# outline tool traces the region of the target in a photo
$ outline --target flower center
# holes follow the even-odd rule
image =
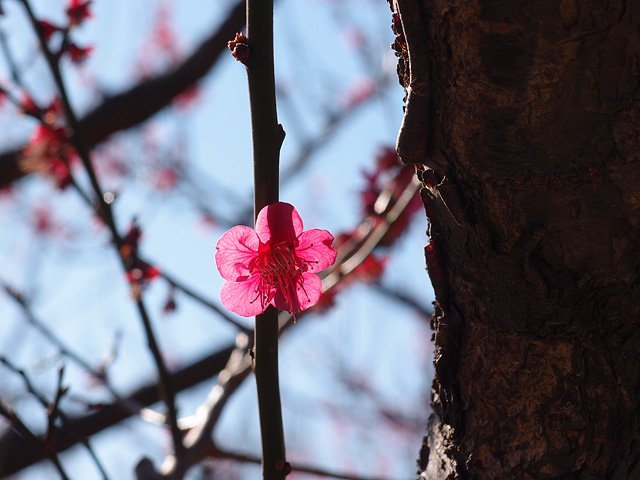
[[[296,264],[305,262],[297,258],[293,249],[284,244],[280,244],[267,249],[256,258],[261,276],[266,282],[275,287],[279,278],[284,275],[295,276],[298,270]]]
[[[258,255],[250,262],[249,267],[251,273],[258,273],[261,278],[261,286],[256,299],[260,298],[263,306],[270,301],[271,290],[275,289],[281,293],[289,307],[289,311],[293,313],[300,310],[297,290],[304,290],[302,273],[307,267],[306,262],[301,258],[296,256],[294,248],[291,244],[283,242],[275,245],[260,244]]]

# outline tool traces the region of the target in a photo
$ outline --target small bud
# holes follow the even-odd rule
[[[242,33],[237,33],[234,40],[228,42],[228,47],[231,51],[234,58],[244,64],[247,62],[250,54],[250,48],[247,42],[247,37]]]

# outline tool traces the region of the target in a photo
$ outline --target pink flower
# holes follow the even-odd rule
[[[249,317],[264,312],[269,304],[295,314],[312,306],[318,302],[322,289],[322,283],[316,273],[332,265],[338,253],[332,246],[333,236],[326,230],[313,229],[303,232],[303,223],[296,209],[288,203],[279,202],[262,209],[259,213],[254,230],[246,226],[236,226],[225,233],[217,243],[215,259],[220,274],[226,280],[220,293],[222,304],[228,309],[242,316]]]

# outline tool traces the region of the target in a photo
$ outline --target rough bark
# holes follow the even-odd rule
[[[639,391],[640,311],[640,218],[639,103],[640,2],[592,0],[394,0],[393,8],[400,13],[397,49],[402,56],[399,76],[410,94],[397,148],[404,160],[417,166],[423,185],[422,195],[430,225],[430,243],[426,248],[428,268],[438,301],[434,322],[436,347],[432,421],[419,460],[423,479],[640,479]]]

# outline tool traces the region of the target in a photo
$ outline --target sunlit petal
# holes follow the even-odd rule
[[[298,239],[298,245],[296,248],[296,256],[306,261],[308,270],[317,273],[332,265],[336,261],[337,251],[331,246],[334,239],[332,234],[325,230],[315,229],[311,229],[301,234]]]
[[[263,243],[269,243],[273,245],[283,242],[295,242],[296,238],[303,232],[303,223],[301,218],[297,211],[291,204],[283,202],[277,202],[262,209],[257,217],[255,229],[258,236]]]
[[[278,308],[294,313],[302,311],[316,304],[320,297],[322,290],[322,283],[319,277],[312,273],[303,273],[299,278],[297,283],[284,291],[281,289],[277,289],[272,303]]]
[[[224,234],[217,243],[215,258],[217,267],[221,275],[225,280],[234,281],[241,277],[245,277],[250,274],[249,267],[249,263],[257,254],[259,243],[256,233],[250,227],[244,226],[235,226]]]
[[[238,282],[234,282],[228,281],[223,284],[220,295],[221,301],[224,307],[237,314],[246,317],[254,316],[263,312],[270,303],[273,293],[270,291],[265,294],[267,298],[261,298],[262,291],[260,291],[261,281],[259,275],[253,275],[244,281]]]

